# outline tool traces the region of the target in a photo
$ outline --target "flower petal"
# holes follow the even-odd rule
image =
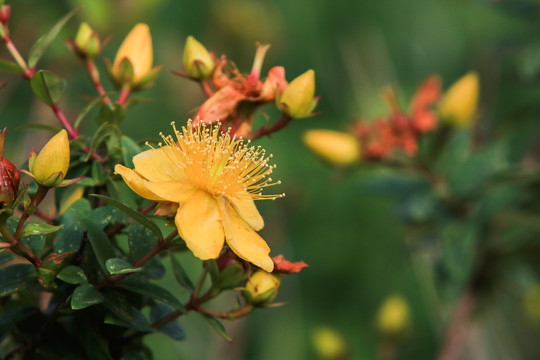
[[[229,246],[240,258],[250,262],[268,272],[273,270],[274,264],[272,260],[269,256],[270,249],[266,243],[238,214],[233,206],[226,206],[224,198],[218,200],[220,205],[220,211],[225,232],[226,239]]]
[[[264,221],[262,217],[258,211],[250,194],[246,192],[242,196],[236,197],[226,197],[232,204],[240,217],[247,223],[255,230],[258,231],[264,227]]]
[[[115,173],[121,175],[128,186],[135,192],[142,197],[152,200],[157,201],[165,201],[165,200],[148,189],[147,186],[149,182],[143,178],[137,173],[131,169],[127,168],[123,165],[117,164],[115,167]]]
[[[216,200],[208,193],[199,189],[191,195],[186,201],[181,204],[175,218],[175,222],[180,235],[185,241],[188,247],[194,255],[203,260],[217,258],[219,255],[224,243],[224,233]]]
[[[161,198],[167,201],[172,202],[180,203],[186,201],[197,189],[194,185],[190,183],[186,183],[178,181],[171,181],[167,182],[148,182],[144,185],[151,191]]]
[[[176,180],[181,180],[183,179],[174,163],[167,154],[164,147],[162,148],[154,149],[145,151],[133,157],[133,162],[135,166],[135,170],[145,178],[153,182],[166,182]]]

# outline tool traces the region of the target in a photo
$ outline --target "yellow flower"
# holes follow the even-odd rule
[[[383,333],[389,335],[395,335],[401,333],[408,328],[410,323],[409,314],[409,307],[407,302],[401,295],[392,295],[387,297],[379,309],[377,316],[377,328]]]
[[[478,104],[479,92],[479,78],[477,72],[469,72],[453,84],[448,90],[441,101],[439,108],[439,114],[442,119],[457,127],[466,128],[472,126],[474,121]]]
[[[308,148],[323,159],[334,165],[341,166],[347,166],[359,161],[361,157],[359,140],[350,134],[329,130],[309,130],[304,134],[303,139]]]
[[[268,164],[269,158],[261,147],[254,147],[226,135],[220,135],[220,123],[212,128],[205,128],[203,123],[193,127],[189,120],[187,126],[178,131],[173,122],[176,138],[161,135],[165,143],[158,148],[143,152],[133,157],[134,171],[119,164],[115,168],[115,172],[121,175],[129,187],[141,196],[152,200],[172,202],[180,204],[175,216],[175,222],[179,232],[194,255],[204,260],[217,258],[226,240],[229,247],[241,258],[252,263],[269,272],[273,270],[273,262],[269,255],[270,249],[266,243],[256,232],[264,227],[264,222],[255,205],[254,200],[279,198],[284,195],[262,195],[262,188],[280,183],[268,178],[276,166]]]

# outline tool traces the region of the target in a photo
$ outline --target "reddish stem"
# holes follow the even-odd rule
[[[248,138],[255,139],[265,136],[268,136],[273,133],[278,131],[285,127],[291,122],[292,118],[288,116],[283,114],[281,118],[275,123],[271,126],[266,126],[262,127],[256,131],[248,135]]]
[[[100,80],[100,77],[99,72],[93,60],[88,60],[87,59],[86,64],[87,71],[92,82],[97,91],[101,97],[103,97],[104,101],[107,105],[112,103],[109,97],[107,96],[105,91]]]
[[[129,96],[131,91],[129,87],[123,87],[119,95],[117,102],[120,105],[124,105],[124,104],[127,100]]]
[[[68,133],[69,137],[73,139],[77,139],[79,138],[78,131],[72,127],[63,113],[57,104],[51,104],[51,108],[64,127]]]
[[[208,82],[209,81],[203,81],[200,83],[203,91],[208,98],[212,97],[214,94],[214,93]]]
[[[3,41],[6,45],[6,47],[18,65],[22,68],[23,72],[22,76],[27,79],[31,79],[35,72],[35,69],[29,69],[28,65],[15,46],[8,35],[8,29],[6,25],[4,25],[4,34]]]

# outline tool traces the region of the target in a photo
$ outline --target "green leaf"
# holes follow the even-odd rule
[[[120,139],[121,144],[121,148],[124,165],[130,168],[134,167],[133,160],[132,162],[133,157],[142,151],[138,144],[130,138],[124,135]]]
[[[105,318],[105,323],[122,326],[125,327],[140,331],[150,331],[154,333],[155,329],[151,327],[142,313],[135,308],[126,300],[124,296],[117,292],[112,291],[105,294],[105,301],[104,306],[111,311],[112,315]]]
[[[77,129],[82,121],[91,110],[99,104],[103,103],[103,99],[108,95],[105,95],[94,99],[82,109],[74,123],[74,128]]]
[[[127,224],[129,220],[128,216],[117,208],[109,205],[108,205],[93,209],[89,217],[89,218],[102,228],[112,224],[118,223]]]
[[[114,136],[115,137],[121,137],[121,132],[117,125],[108,123],[103,123],[98,129],[95,133],[91,141],[90,146],[90,151],[94,151],[109,138]],[[90,159],[91,152],[88,153],[86,160]]]
[[[82,198],[73,203],[62,216],[59,223],[65,226],[56,233],[57,240],[55,247],[55,252],[59,254],[70,252],[75,252],[79,250],[82,238],[84,233],[82,224],[80,220],[81,217],[86,216],[90,213],[91,207],[87,199]]]
[[[139,223],[147,228],[151,231],[157,236],[159,240],[163,240],[163,236],[158,226],[153,223],[151,219],[135,210],[129,207],[123,203],[119,201],[109,197],[95,194],[90,195],[96,197],[117,208],[125,213]]]
[[[0,71],[4,71],[13,73],[18,74],[23,74],[23,69],[17,64],[8,60],[0,59]]]
[[[22,238],[21,241],[24,245],[32,250],[32,252],[36,253],[36,254],[42,251],[45,245],[46,240],[44,235],[38,234],[40,235],[33,235],[27,236]]]
[[[28,223],[23,229],[22,236],[38,235],[43,234],[47,234],[52,233],[57,231],[63,227],[63,225],[56,226],[47,224],[45,223]]]
[[[16,264],[0,270],[0,297],[3,297],[9,295],[27,287],[28,286],[36,283],[36,270],[34,266],[30,264]]]
[[[95,287],[90,284],[83,284],[78,286],[73,293],[71,300],[71,308],[74,310],[79,310],[95,305],[99,304],[104,302],[104,298],[103,294],[98,291]]]
[[[142,268],[133,268],[131,264],[124,260],[119,258],[111,258],[106,261],[106,267],[108,271],[111,275],[124,274],[139,272],[143,270]]]
[[[215,260],[211,259],[204,262],[210,275],[213,284],[217,286],[219,282],[220,278],[219,273],[219,269]]]
[[[63,269],[56,277],[67,283],[75,285],[76,284],[87,284],[88,280],[83,270],[79,267],[71,265]]]
[[[174,273],[175,277],[179,284],[186,288],[190,290],[194,290],[194,288],[195,288],[193,283],[185,271],[172,252],[170,252],[170,256],[173,273]]]
[[[35,123],[30,123],[28,124],[22,125],[17,127],[16,130],[33,129],[49,131],[55,134],[62,130],[58,127],[43,124]]]
[[[80,219],[87,231],[88,238],[99,264],[105,274],[108,274],[106,263],[106,260],[115,257],[115,251],[109,239],[103,231],[98,225],[88,218],[84,217]]]
[[[130,251],[130,260],[134,262],[142,258],[157,245],[157,236],[149,230],[138,223],[135,223],[126,228],[126,230],[128,237],[128,244]],[[143,273],[145,276],[157,279],[163,277],[165,273],[165,269],[161,260],[159,257],[155,256],[143,266]]]
[[[156,329],[167,335],[173,339],[178,341],[183,340],[187,337],[186,333],[182,326],[175,320],[174,320]],[[157,304],[152,307],[150,315],[150,319],[152,323],[156,322],[164,318],[173,312],[173,310],[167,306],[162,304]]]
[[[205,314],[201,313],[204,319],[208,321],[208,322],[215,331],[226,340],[230,342],[232,342],[232,338],[229,336],[224,327],[222,323],[216,318],[212,316]]]
[[[5,264],[11,261],[15,258],[15,255],[13,253],[9,252],[3,252],[1,253],[0,254],[0,266]]]
[[[66,23],[70,20],[73,15],[82,7],[78,7],[66,15],[62,18],[45,34],[37,40],[30,50],[29,55],[28,64],[29,68],[33,68],[37,63],[47,49],[57,36]]]
[[[244,270],[242,266],[238,264],[231,264],[224,269],[220,274],[219,281],[217,287],[222,290],[227,289],[235,288],[240,283],[244,276]]]
[[[178,310],[183,312],[187,312],[187,311],[181,302],[173,295],[167,290],[158,285],[142,280],[134,278],[128,278],[118,282],[118,286],[130,291],[158,300],[171,306]]]
[[[61,77],[57,74],[46,70],[41,70],[36,72],[30,81],[30,85],[32,90],[37,97],[49,106],[58,103],[62,96],[64,92],[66,85],[66,81]]]

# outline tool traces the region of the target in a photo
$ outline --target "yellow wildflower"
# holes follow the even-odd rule
[[[165,143],[156,148],[141,153],[133,157],[134,171],[119,164],[115,168],[115,172],[121,175],[129,187],[141,196],[152,200],[172,202],[180,204],[175,216],[175,222],[179,232],[194,255],[203,260],[217,258],[226,240],[228,245],[239,257],[256,265],[269,272],[273,270],[273,262],[269,255],[270,249],[266,243],[256,232],[264,226],[264,222],[255,205],[254,200],[279,198],[284,195],[262,195],[262,188],[279,183],[269,177],[276,165],[268,165],[269,158],[261,147],[254,147],[226,135],[220,135],[220,124],[206,129],[202,123],[193,127],[190,120],[185,128],[178,131],[172,122],[176,137],[161,135]]]

